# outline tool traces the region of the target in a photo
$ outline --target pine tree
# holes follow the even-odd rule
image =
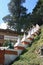
[[[36,18],[36,20],[39,25],[43,24],[43,0],[38,0],[37,4],[33,10],[33,14]]]
[[[25,30],[26,23],[25,25],[26,20],[26,16],[27,18],[26,13],[27,9],[23,6],[23,3],[25,3],[25,0],[11,0],[9,4],[8,3],[8,7],[10,14],[6,15],[8,16],[3,17],[4,22],[8,22],[8,28],[13,29],[16,31],[20,32],[22,28],[23,29],[24,28]]]

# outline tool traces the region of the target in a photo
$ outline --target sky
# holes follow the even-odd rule
[[[9,14],[8,5],[8,3],[11,1],[9,0],[0,0],[0,28],[6,28],[2,26],[6,26],[7,25],[3,22],[2,18],[7,15]],[[32,13],[33,8],[34,8],[37,3],[38,0],[26,0],[26,2],[22,5],[28,9],[27,12],[28,13]]]

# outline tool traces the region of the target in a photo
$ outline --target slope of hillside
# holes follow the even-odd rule
[[[11,65],[43,65],[43,58],[40,54],[40,49],[43,44],[43,26],[41,26],[41,34],[35,37],[34,41],[32,43],[31,47],[26,48],[26,50],[22,53],[18,59],[19,60],[13,61],[15,62]]]

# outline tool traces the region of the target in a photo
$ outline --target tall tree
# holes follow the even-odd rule
[[[17,31],[21,31],[22,27],[23,28],[25,29],[26,23],[25,25],[26,21],[26,16],[27,18],[26,13],[27,9],[24,7],[23,6],[23,2],[24,4],[25,0],[11,0],[9,4],[8,3],[8,7],[10,14],[4,17],[3,18],[4,22],[8,22],[8,27]]]
[[[39,25],[43,24],[43,0],[38,0],[36,7],[33,9],[33,14],[35,15],[37,19],[37,23],[39,23]],[[36,15],[37,15],[38,16],[36,16]]]

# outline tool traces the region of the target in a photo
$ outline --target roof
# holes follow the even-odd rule
[[[0,29],[0,32],[3,32],[8,33],[6,32],[10,33],[20,35],[25,33],[23,32],[19,32],[8,29]]]

